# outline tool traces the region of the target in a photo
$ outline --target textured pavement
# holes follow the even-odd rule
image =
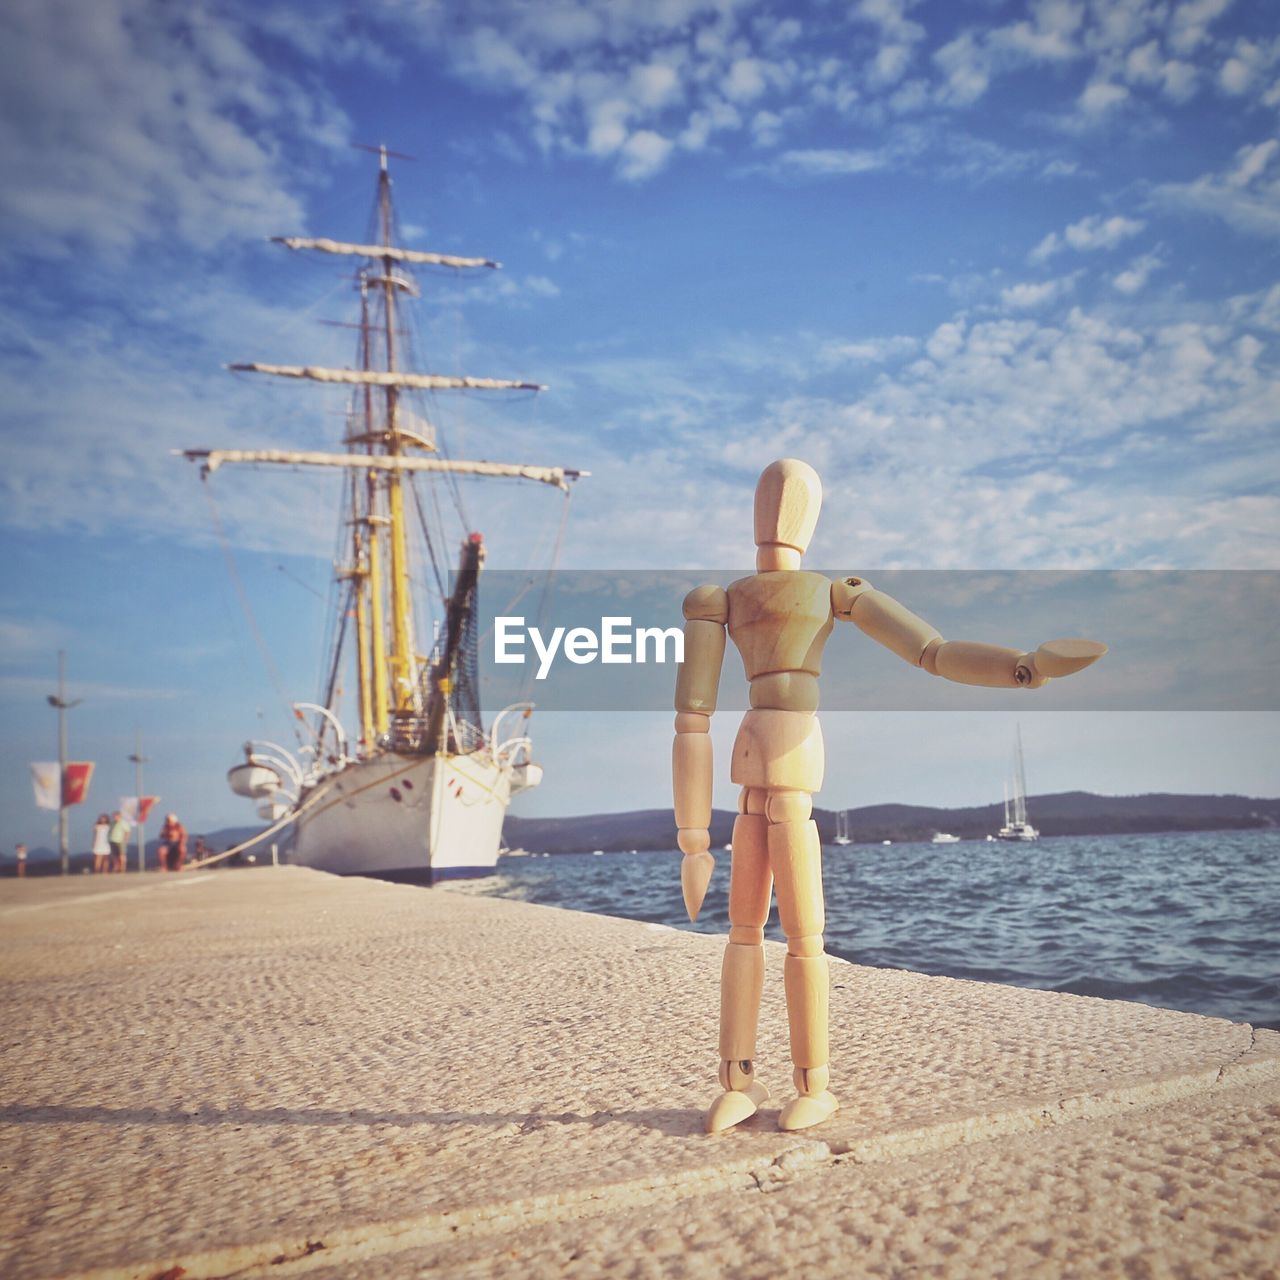
[[[4,1030],[0,1069],[0,1275],[18,1280],[49,1276],[697,1276],[1280,1275],[1280,1035],[1214,1019],[1105,1001],[833,963],[833,1083],[843,1110],[819,1129],[785,1136],[773,1124],[790,1091],[779,946],[770,943],[758,1071],[776,1097],[739,1131],[711,1138],[701,1133],[701,1113],[715,1093],[719,939],[515,902],[326,876],[299,868],[0,882],[0,969]]]

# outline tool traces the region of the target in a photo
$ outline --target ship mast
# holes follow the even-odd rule
[[[404,514],[403,480],[399,471],[390,471],[386,478],[390,552],[391,640],[390,668],[393,696],[393,713],[397,716],[413,715],[415,692],[410,573]],[[380,278],[384,299],[385,369],[390,374],[396,373],[396,287],[408,288],[408,283],[393,273],[394,258],[388,253],[381,257],[383,272]],[[391,248],[391,196],[386,147],[381,146],[379,156],[378,200],[381,247]],[[400,455],[402,447],[398,424],[399,388],[390,380],[385,388],[386,406],[386,451],[393,457]]]
[[[376,526],[373,520],[377,500],[376,473],[371,468],[364,477],[352,476],[352,567],[347,575],[354,580],[354,597],[357,639],[357,663],[360,736],[366,750],[372,749],[378,734],[385,731],[385,675],[382,670],[383,658],[381,595]],[[360,351],[362,367],[368,369],[371,359],[368,323],[368,288],[363,270],[359,279],[360,301]],[[362,388],[364,439],[366,453],[372,453],[372,387]],[[384,704],[380,723],[375,709],[379,703]],[[373,626],[370,618],[372,604]]]
[[[359,369],[236,362],[230,369],[353,387],[358,397],[348,430],[345,453],[290,449],[217,450],[193,449],[174,451],[202,464],[205,477],[227,463],[338,468],[352,473],[351,561],[338,574],[351,582],[356,627],[360,734],[368,753],[387,745],[387,735],[407,743],[421,738],[414,721],[436,711],[437,698],[423,706],[418,669],[428,660],[415,654],[405,487],[405,472],[533,480],[568,492],[570,482],[590,473],[569,468],[480,460],[459,460],[414,454],[414,448],[435,454],[435,441],[401,425],[400,396],[409,390],[546,390],[543,385],[519,380],[417,372],[399,367],[397,290],[414,293],[413,280],[395,270],[398,263],[463,268],[498,268],[493,260],[406,249],[395,245],[387,148],[380,145],[376,207],[377,232],[371,245],[301,237],[271,237],[284,247],[364,258],[371,264],[358,272],[361,335]],[[383,359],[376,359],[374,329],[382,329]],[[374,317],[375,288],[381,288],[380,316]],[[430,748],[437,749],[438,717]]]

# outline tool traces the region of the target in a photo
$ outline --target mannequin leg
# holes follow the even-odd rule
[[[783,972],[797,1097],[783,1109],[778,1124],[784,1131],[805,1128],[827,1119],[838,1107],[837,1099],[827,1090],[829,1052],[828,1043],[829,967],[823,948],[824,911],[820,844],[816,824],[810,820],[811,798],[802,792],[771,792],[767,803],[769,860],[775,878],[780,920],[789,945]]]
[[[707,1132],[719,1132],[748,1118],[768,1096],[768,1090],[755,1079],[754,1062],[759,1010],[764,975],[763,927],[767,917],[772,883],[767,844],[767,821],[763,813],[742,812],[736,820],[733,834],[729,910],[731,928],[722,966],[719,1050],[721,1060],[719,1078],[723,1091],[711,1106],[706,1119]]]

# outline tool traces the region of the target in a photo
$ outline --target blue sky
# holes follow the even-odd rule
[[[49,822],[32,807],[25,763],[53,753],[52,684],[58,647],[69,650],[74,754],[100,762],[91,802],[72,825],[83,846],[90,813],[130,788],[133,729],[142,728],[155,788],[197,828],[248,818],[221,781],[242,739],[289,734],[282,698],[246,622],[216,519],[287,697],[315,696],[334,538],[332,484],[308,477],[221,472],[206,490],[168,451],[185,446],[325,445],[339,434],[342,395],[315,386],[266,386],[222,369],[240,359],[349,363],[349,333],[317,322],[351,318],[351,286],[339,267],[265,244],[268,234],[364,235],[373,162],[349,144],[383,142],[418,158],[393,170],[406,243],[500,258],[506,270],[480,281],[425,274],[420,343],[433,370],[534,378],[552,386],[542,398],[444,399],[433,409],[454,453],[585,467],[595,474],[574,493],[562,564],[579,569],[749,565],[749,493],[760,465],[789,453],[820,469],[828,497],[811,559],[870,573],[879,568],[1280,568],[1276,386],[1280,329],[1280,40],[1268,5],[1237,0],[838,2],[439,3],[166,5],[138,0],[15,0],[0,15],[0,379],[2,595],[0,599],[1,841],[47,842]],[[1025,713],[1031,789],[1276,791],[1273,714],[1045,714]],[[1007,713],[828,717],[829,784],[819,803],[975,802],[998,797],[1013,725]],[[539,728],[547,784],[518,811],[557,813],[663,804],[668,728],[660,718],[555,714]],[[494,566],[536,566],[562,515],[554,492],[506,484],[464,486],[468,521],[486,533]]]

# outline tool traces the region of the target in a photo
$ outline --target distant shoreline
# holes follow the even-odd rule
[[[1129,835],[1256,830],[1280,828],[1280,798],[1170,793],[1112,796],[1076,791],[1028,797],[1028,813],[1043,837]],[[551,853],[664,851],[676,848],[676,831],[670,808],[551,818],[522,817],[508,812],[503,835],[507,846]],[[966,840],[983,840],[1003,825],[1003,806],[998,803],[985,806],[946,808],[885,803],[847,810],[851,846],[929,840],[936,831],[948,832]],[[256,824],[200,833],[213,850],[223,850],[266,829]],[[710,830],[714,848],[729,843],[735,812],[715,809]],[[818,807],[813,812],[823,844],[834,843],[838,810]],[[30,871],[57,859],[57,851],[40,846],[29,853]],[[73,871],[91,860],[88,852],[72,854]],[[156,845],[148,843],[147,866],[156,867]],[[13,875],[13,857],[5,856],[3,873]],[[130,868],[135,865],[136,853],[130,849]]]
[[[1043,836],[1098,836],[1280,828],[1280,799],[1155,793],[1133,796],[1103,796],[1083,791],[1028,797],[1028,814]],[[674,822],[669,808],[557,818],[524,818],[509,813],[503,833],[508,846],[553,853],[674,849],[676,844]],[[954,808],[886,804],[847,809],[851,845],[926,841],[941,830],[971,841],[995,834],[1004,823],[1003,804]],[[729,842],[736,813],[715,809],[710,827],[713,848]],[[818,807],[813,812],[823,844],[834,843],[838,810]]]

